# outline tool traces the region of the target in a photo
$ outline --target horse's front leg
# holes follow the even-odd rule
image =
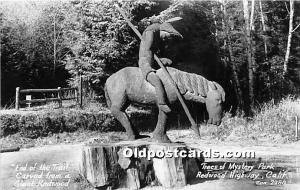
[[[167,135],[166,134],[167,118],[167,114],[164,112],[160,110],[159,111],[158,118],[156,127],[153,133],[153,139],[157,142],[163,143],[167,143],[171,142]]]

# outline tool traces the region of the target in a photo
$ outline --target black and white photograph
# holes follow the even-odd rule
[[[0,77],[0,190],[139,190],[162,190],[166,189],[189,190],[300,190],[300,0],[0,0]]]

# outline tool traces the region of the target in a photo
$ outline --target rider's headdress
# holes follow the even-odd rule
[[[178,36],[182,38],[184,37],[176,30],[174,28],[171,24],[171,22],[173,22],[183,19],[180,17],[174,17],[176,18],[172,18],[166,21],[160,25],[160,30],[163,31],[167,32],[173,35]]]

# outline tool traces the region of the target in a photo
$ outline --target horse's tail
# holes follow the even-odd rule
[[[111,106],[111,100],[108,93],[107,88],[107,83],[105,83],[104,90],[106,101],[108,108],[112,107]]]

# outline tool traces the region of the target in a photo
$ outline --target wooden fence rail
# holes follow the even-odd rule
[[[59,107],[62,107],[62,101],[65,100],[70,100],[75,99],[79,106],[82,107],[82,100],[83,96],[82,89],[82,77],[80,77],[80,81],[79,86],[78,88],[63,88],[59,87],[54,89],[20,89],[20,87],[17,87],[16,90],[16,94],[15,109],[19,109],[21,104],[27,104],[40,102],[38,103],[44,103],[53,101],[57,101],[59,103]],[[57,97],[48,98],[40,99],[20,100],[20,95],[21,93],[25,94],[36,93],[50,93],[48,92],[56,93],[57,95]],[[68,91],[72,91],[74,92],[74,96],[72,97],[65,97],[64,98],[63,93],[66,92]]]
[[[62,88],[58,89],[59,87],[55,89],[20,89],[20,93],[30,93],[41,92],[39,93],[52,92],[64,91],[73,90],[77,90],[77,88]]]

